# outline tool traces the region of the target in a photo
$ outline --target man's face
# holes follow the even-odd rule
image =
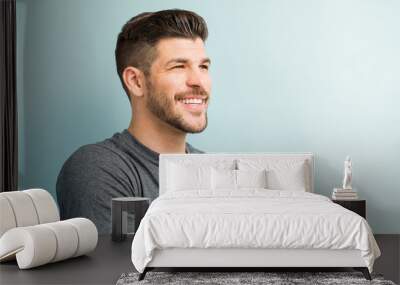
[[[146,78],[147,94],[147,107],[156,117],[183,132],[188,133],[197,133],[203,131],[207,125],[207,110],[211,88],[211,80],[208,69],[210,62],[206,55],[204,44],[200,38],[195,39],[170,38],[160,40],[156,46],[157,56],[152,65],[150,71],[150,75]]]

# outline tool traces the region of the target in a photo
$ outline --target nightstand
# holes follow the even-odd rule
[[[138,229],[139,225],[147,210],[150,204],[150,198],[140,197],[121,197],[117,198],[112,198],[111,204],[112,212],[112,241],[122,241],[126,239],[128,235],[132,235]],[[133,226],[133,232],[129,232],[129,226]]]
[[[366,219],[366,200],[356,199],[358,200],[338,200],[332,199],[333,202],[338,204],[345,208],[354,212]]]

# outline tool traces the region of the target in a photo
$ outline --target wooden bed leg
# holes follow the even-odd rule
[[[365,278],[365,279],[370,280],[372,280],[371,276],[367,267],[357,267],[353,269],[356,269],[354,270],[360,271],[362,272]]]
[[[147,267],[146,267],[143,272],[139,274],[138,281],[140,281],[144,279],[147,272],[148,271]]]

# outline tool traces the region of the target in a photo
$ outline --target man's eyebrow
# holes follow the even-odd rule
[[[176,58],[169,60],[165,65],[167,66],[172,63],[186,63],[190,60],[183,58]],[[206,59],[202,59],[201,62],[202,63],[204,64],[205,63],[211,64],[211,62],[210,58],[204,58]]]
[[[206,63],[211,64],[211,62],[210,58],[206,58],[202,60],[202,63]]]

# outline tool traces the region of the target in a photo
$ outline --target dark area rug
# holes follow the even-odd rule
[[[146,274],[145,280],[138,281],[139,273],[130,273],[122,274],[116,284],[118,285],[155,284],[159,285],[168,284],[174,285],[195,284],[211,284],[215,285],[220,284],[224,285],[241,284],[260,284],[275,285],[280,284],[284,285],[299,284],[324,284],[333,285],[362,284],[396,285],[393,281],[386,280],[380,275],[372,274],[372,281],[366,280],[361,272],[157,272],[151,271]]]

